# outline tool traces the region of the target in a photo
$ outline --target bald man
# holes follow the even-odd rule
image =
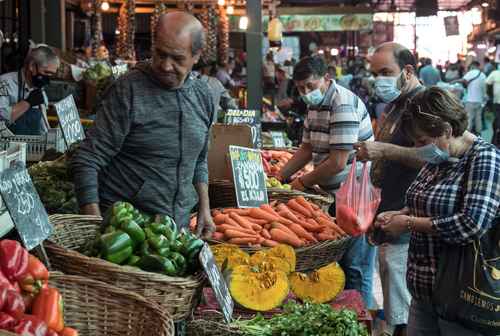
[[[416,64],[415,57],[407,48],[399,44],[390,42],[380,45],[370,58],[370,68],[375,78],[375,92],[381,100],[388,104],[382,116],[382,122],[377,133],[375,142],[364,142],[356,144],[358,158],[364,161],[368,160],[373,161],[372,170],[372,181],[376,186],[381,188],[381,202],[379,206],[378,213],[384,212],[389,216],[404,208],[404,203],[406,191],[415,178],[423,163],[413,151],[413,141],[400,128],[400,123],[407,101],[423,88],[415,74]],[[388,328],[387,333],[396,336],[405,335],[408,318],[411,297],[406,285],[406,266],[410,236],[410,231],[397,236],[376,227],[371,237],[374,243],[379,244],[379,265],[384,298],[384,312]]]
[[[188,225],[190,211],[198,202],[198,233],[209,237],[215,228],[211,217],[207,188],[208,175],[207,164],[207,149],[210,129],[215,111],[215,106],[207,84],[191,75],[191,69],[198,60],[204,44],[204,36],[202,24],[189,14],[181,12],[171,12],[160,17],[156,30],[156,44],[151,63],[141,63],[134,69],[113,84],[98,105],[97,118],[86,139],[72,160],[72,167],[78,201],[83,214],[99,215],[117,201],[127,201],[146,213],[170,215],[180,228]]]

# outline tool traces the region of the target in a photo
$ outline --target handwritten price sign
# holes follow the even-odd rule
[[[17,163],[14,167],[6,169],[0,176],[0,192],[17,230],[26,248],[29,250],[39,245],[41,242],[49,237],[52,231],[52,227],[48,219],[47,213],[36,191],[28,172],[22,163]]]
[[[69,96],[58,102],[54,104],[56,111],[67,147],[74,143],[84,139],[85,135],[81,122],[78,110],[75,103],[72,95]]]
[[[256,110],[247,110],[233,109],[229,109],[226,113],[224,119],[224,123],[231,125],[246,124],[250,126],[252,135],[252,141],[254,148],[262,148],[261,125],[260,116],[260,112]]]
[[[230,146],[229,149],[234,183],[238,207],[243,208],[258,207],[262,204],[267,204],[268,202],[265,174],[263,168],[261,154],[258,150],[235,146]]]

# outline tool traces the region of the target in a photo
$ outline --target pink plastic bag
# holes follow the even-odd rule
[[[372,224],[381,199],[381,194],[380,189],[374,187],[371,182],[369,174],[369,168],[368,163],[364,162],[362,174],[359,180],[356,177],[356,159],[354,159],[348,176],[346,180],[341,187],[336,193],[336,217],[337,223],[344,231],[352,236],[358,236],[366,232]]]

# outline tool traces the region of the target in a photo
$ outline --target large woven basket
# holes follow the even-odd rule
[[[58,289],[62,294],[64,301],[64,319],[67,326],[77,329],[80,336],[174,336],[174,326],[170,315],[155,304],[146,300],[142,296],[104,283],[79,276],[64,275],[58,272],[51,273],[50,285]],[[10,336],[14,334],[1,330],[0,336]]]
[[[158,304],[171,315],[174,321],[180,321],[188,317],[199,302],[205,278],[201,272],[193,276],[183,278],[179,277],[172,277],[160,274],[143,271],[133,267],[117,265],[98,258],[87,257],[83,254],[95,238],[102,221],[101,217],[72,215],[51,215],[50,220],[54,227],[54,232],[45,246],[52,267],[67,274],[86,276],[138,294],[149,300]]]
[[[224,320],[222,314],[217,311],[204,311],[204,316],[194,316],[193,319],[187,322],[186,331],[186,336],[232,336],[243,335],[245,334],[236,327],[228,325]]]
[[[351,243],[351,237],[344,237],[337,240],[324,241],[297,248],[295,248],[296,258],[296,272],[307,272],[312,271],[329,264],[340,260]],[[242,246],[240,248],[250,254],[252,254],[267,248],[262,248]],[[210,240],[209,244],[219,244],[224,242]]]
[[[236,207],[237,205],[235,190],[232,182],[227,180],[212,180],[209,185],[209,190],[210,204],[212,208],[219,208]],[[267,188],[269,202],[270,201],[279,201],[286,202],[291,199],[296,197],[301,196],[321,207],[322,210],[327,211],[330,206],[333,202],[333,197],[331,196],[311,194],[292,190],[286,190],[274,188]]]

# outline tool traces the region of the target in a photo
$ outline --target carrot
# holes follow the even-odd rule
[[[272,225],[270,224],[272,223],[266,223],[264,226],[265,229],[270,230]]]
[[[266,239],[271,239],[271,236],[268,230],[267,229],[263,229],[261,232],[262,237],[264,237]]]
[[[276,228],[272,228],[270,232],[272,239],[278,242],[285,243],[290,245],[294,247],[299,247],[303,245],[303,243],[300,239],[295,236],[289,235],[288,233]]]
[[[248,215],[249,211],[248,209],[243,209],[229,208],[225,208],[227,209],[223,209],[223,213],[228,214],[233,213],[233,212],[238,214],[241,215]]]
[[[234,238],[257,238],[254,233],[252,236],[252,234],[246,233],[242,231],[231,229],[229,229],[224,231],[224,235],[229,238],[231,239]]]
[[[287,206],[286,204],[282,203],[277,206],[278,212],[279,215],[280,213],[280,216],[284,217],[294,222],[299,222],[299,220]]]
[[[239,229],[252,230],[252,229],[245,228],[240,225],[238,225],[240,224],[228,215],[226,219],[225,225],[226,224],[233,226],[233,228]]]
[[[336,236],[332,234],[326,233],[318,233],[317,236],[320,241],[333,240],[337,239],[336,238]]]
[[[253,238],[233,238],[228,240],[228,244],[229,243],[237,245],[246,245],[255,244],[257,240],[254,236]]]
[[[300,197],[296,197],[295,200],[301,205],[312,213],[314,213],[315,212],[313,208],[309,202],[302,196],[298,196]]]
[[[221,215],[221,211],[219,210],[212,210],[212,217],[215,217],[219,215],[220,213]]]
[[[298,224],[295,224],[295,223],[291,225],[288,228],[292,231],[299,237],[307,240],[308,241],[315,242],[317,241],[315,237],[310,233],[306,231],[303,227]]]
[[[252,224],[252,229],[256,232],[261,232],[263,228],[262,227],[261,225],[257,224]]]
[[[274,247],[278,245],[279,243],[273,240],[269,239],[265,239],[262,243],[263,246],[270,247]]]
[[[334,231],[341,232],[345,232],[337,226],[333,221],[325,220],[324,218],[320,217],[319,216],[316,220],[320,225],[325,226],[330,228]]]
[[[275,216],[268,212],[260,208],[251,208],[249,213],[251,217],[259,219],[264,219],[268,221],[268,222],[277,221],[279,217],[277,216]]]
[[[223,241],[225,236],[224,237],[224,233],[220,232],[215,232],[213,233],[211,238],[218,241]]]
[[[227,224],[217,225],[216,230],[218,232],[225,232],[228,230],[234,230],[250,235],[255,235],[255,232],[252,230],[241,228],[242,227]]]
[[[310,202],[309,202],[313,208],[314,210],[319,211],[317,210],[321,211],[321,209],[317,204]]]
[[[279,217],[278,213],[269,205],[267,204],[263,204],[259,207],[263,210],[271,214],[276,217]]]
[[[296,199],[290,199],[287,204],[289,208],[293,209],[298,212],[302,214],[307,218],[308,218],[312,217],[312,213],[306,208],[305,208],[301,205],[300,205]]]
[[[276,228],[281,230],[292,236],[295,236],[296,238],[300,238],[298,235],[289,228],[281,223],[273,222],[272,224],[272,228]]]
[[[263,225],[267,223],[269,222],[263,219],[258,219],[248,216],[240,216],[254,224]]]
[[[237,222],[241,227],[246,228],[252,230],[252,225],[251,223],[247,221],[235,212],[232,212],[229,214],[230,218],[231,218]]]
[[[217,225],[217,224],[221,224],[225,223],[225,221],[228,215],[227,215],[220,213],[217,215],[213,216],[214,223]]]

